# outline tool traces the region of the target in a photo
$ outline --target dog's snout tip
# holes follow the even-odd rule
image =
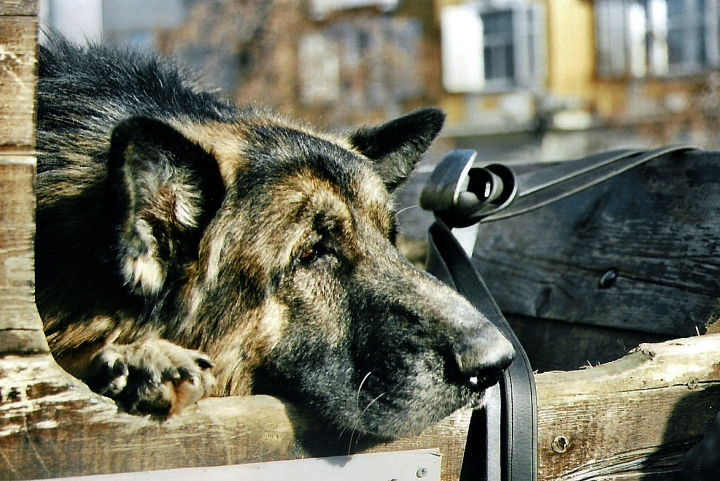
[[[469,343],[462,349],[455,353],[455,362],[465,384],[472,389],[483,389],[497,382],[513,361],[516,353],[511,342],[498,333],[498,337],[493,339],[481,338]]]
[[[500,367],[503,371],[508,368],[515,358],[516,352],[511,342],[504,338],[505,342],[504,345],[499,350],[497,357],[498,361],[497,362]]]

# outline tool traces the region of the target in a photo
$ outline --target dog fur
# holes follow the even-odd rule
[[[435,108],[420,110],[377,127],[364,128],[345,134],[327,134],[256,108],[238,108],[196,88],[174,64],[156,57],[94,46],[75,47],[56,37],[41,47],[39,68],[36,275],[37,303],[54,356],[63,367],[131,412],[176,413],[204,396],[264,393],[285,397],[317,413],[328,425],[387,438],[416,433],[461,407],[480,401],[483,389],[495,382],[514,356],[510,343],[462,297],[430,276],[412,267],[394,247],[398,229],[392,197],[443,126],[444,114]]]

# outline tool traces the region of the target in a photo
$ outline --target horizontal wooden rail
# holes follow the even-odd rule
[[[458,480],[470,414],[462,410],[417,437],[372,445],[335,445],[313,427],[318,424],[292,406],[272,397],[259,396],[206,399],[185,413],[165,421],[120,413],[113,402],[94,394],[59,368],[49,354],[26,356],[6,356],[0,360],[0,479],[19,479],[221,465],[293,459],[317,455],[341,455],[350,452],[379,452],[438,447],[443,457],[443,480]],[[639,480],[649,473],[666,473],[669,480],[684,453],[705,433],[720,405],[720,335],[708,335],[656,344],[645,344],[622,359],[607,364],[578,371],[542,373],[536,376],[538,395],[540,480]],[[304,449],[297,442],[297,438],[306,440]]]
[[[339,455],[357,452],[358,445],[334,445],[324,433],[312,429],[318,424],[288,404],[268,396],[231,397],[206,399],[180,415],[163,421],[144,416],[134,416],[119,412],[113,401],[96,395],[57,366],[51,356],[47,355],[6,356],[0,360],[0,479],[25,479],[248,463],[301,458],[318,455]],[[402,451],[424,448],[439,448],[443,456],[443,480],[458,480],[470,415],[470,411],[459,411],[420,436],[372,446],[360,445],[365,452]],[[299,438],[306,439],[302,447],[295,441]]]
[[[720,409],[720,336],[716,334],[652,344],[643,344],[627,356],[610,363],[577,371],[537,374],[539,417],[539,480],[587,481],[593,480],[640,480],[653,473],[653,480],[670,480],[686,451],[703,436]]]

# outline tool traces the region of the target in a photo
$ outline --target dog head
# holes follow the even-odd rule
[[[317,133],[274,117],[252,114],[235,122],[197,123],[136,118],[119,125],[113,135],[108,177],[115,192],[120,238],[118,256],[125,281],[142,297],[156,299],[167,339],[205,350],[214,359],[220,388],[227,393],[266,393],[286,397],[310,408],[334,426],[385,437],[416,433],[461,407],[480,402],[483,390],[496,382],[515,354],[510,343],[460,295],[409,264],[395,247],[398,228],[391,194],[405,181],[442,126],[445,116],[437,109],[424,109],[374,128],[361,129],[341,138]]]

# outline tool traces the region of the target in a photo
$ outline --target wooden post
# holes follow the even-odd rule
[[[0,275],[0,354],[23,353],[31,354],[48,353],[48,348],[42,330],[42,325],[34,303],[33,241],[34,231],[34,191],[35,165],[34,150],[35,138],[34,121],[37,24],[35,14],[35,2],[26,2],[2,0],[0,4],[0,221],[3,227],[0,233],[0,264],[3,268]]]

